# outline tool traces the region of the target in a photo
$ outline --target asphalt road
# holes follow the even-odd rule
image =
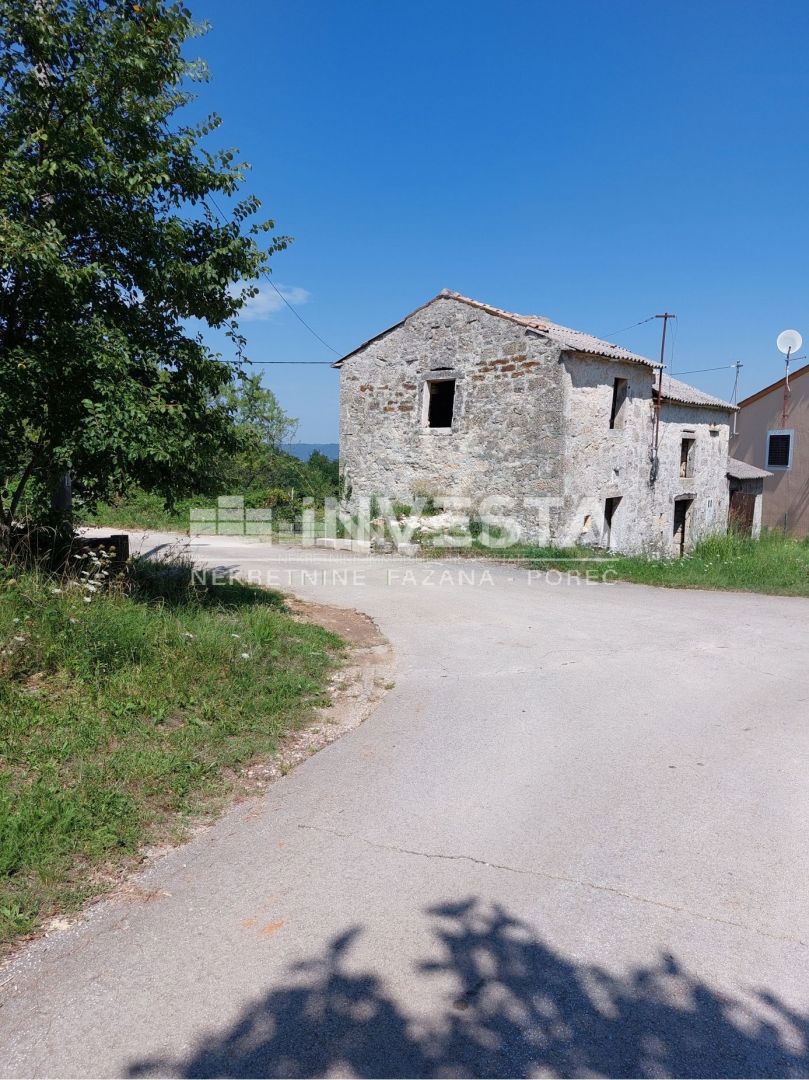
[[[522,568],[440,564],[294,551],[214,537],[194,547],[198,560],[253,575],[312,600],[360,609],[373,617],[395,647],[396,685],[368,721],[185,845],[153,863],[136,881],[143,898],[98,904],[85,921],[31,946],[2,975],[0,1072],[6,1076],[500,1076],[507,1075],[716,1076],[809,1075],[809,773],[809,607],[805,600],[532,578]]]

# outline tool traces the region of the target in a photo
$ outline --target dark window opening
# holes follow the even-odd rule
[[[622,428],[624,424],[625,412],[625,407],[628,391],[628,384],[626,379],[620,378],[614,379],[611,411],[610,418],[610,429]]]
[[[427,415],[427,426],[431,428],[451,428],[454,410],[455,388],[455,379],[446,379],[427,383],[428,400]]]
[[[691,437],[684,437],[681,443],[680,466],[680,470],[679,474],[681,478],[693,477],[695,439]]]
[[[765,466],[769,469],[787,469],[791,467],[792,445],[792,436],[791,432],[768,433],[767,462]]]
[[[613,497],[605,499],[604,518],[603,546],[609,550],[612,546],[614,516],[622,497]]]

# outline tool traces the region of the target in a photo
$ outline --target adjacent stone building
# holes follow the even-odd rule
[[[523,539],[560,545],[588,544],[629,552],[677,553],[687,550],[703,534],[726,530],[728,514],[728,444],[733,406],[667,376],[660,380],[659,363],[539,316],[521,316],[445,291],[335,364],[341,371],[340,460],[349,503],[374,497],[410,502],[419,497],[468,500],[472,512],[486,511],[516,520]]]

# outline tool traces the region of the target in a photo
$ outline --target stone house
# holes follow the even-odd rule
[[[628,552],[682,553],[707,533],[726,530],[728,515],[728,442],[733,406],[666,375],[660,380],[659,363],[539,316],[519,315],[446,291],[335,363],[340,370],[340,462],[349,504],[374,497],[409,503],[421,496],[467,500],[472,512],[484,510],[517,522],[523,540],[561,545],[586,544]]]

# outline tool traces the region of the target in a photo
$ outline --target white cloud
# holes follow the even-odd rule
[[[311,295],[305,288],[284,285],[279,283],[276,287],[278,291],[268,283],[262,283],[257,285],[258,291],[257,295],[247,300],[238,317],[244,321],[261,321],[269,319],[284,306],[284,298],[292,305],[297,306],[305,304]]]

